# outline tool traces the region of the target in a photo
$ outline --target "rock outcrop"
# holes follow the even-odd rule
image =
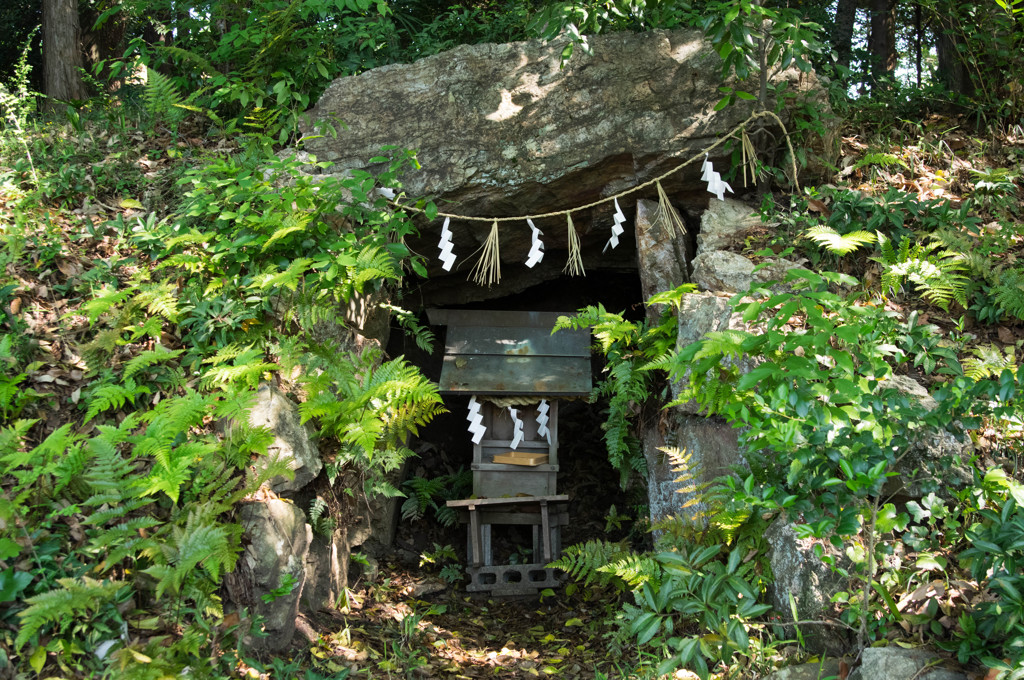
[[[896,646],[876,648],[870,647],[863,650],[861,658],[861,666],[850,674],[850,680],[870,680],[884,678],[888,680],[967,680],[968,676],[962,672],[944,667],[942,658],[924,648],[906,649]]]
[[[313,442],[309,431],[301,422],[297,407],[281,392],[269,384],[262,384],[258,391],[257,401],[250,412],[249,424],[255,427],[266,427],[274,433],[275,437],[266,454],[270,460],[284,461],[294,473],[293,479],[280,475],[271,480],[271,489],[277,493],[294,492],[308,485],[319,473],[322,467],[319,451]]]
[[[289,645],[295,630],[295,622],[305,579],[306,557],[312,538],[312,532],[302,511],[292,503],[279,499],[245,502],[239,510],[239,516],[249,542],[235,570],[226,581],[232,601],[237,605],[245,606],[263,618],[266,637],[255,638],[251,641],[254,646],[271,651],[279,651]]]
[[[664,172],[697,154],[749,116],[752,103],[742,102],[714,112],[721,93],[720,58],[698,31],[682,29],[673,31],[621,32],[591,37],[592,55],[578,51],[563,69],[560,64],[564,40],[465,46],[406,65],[391,65],[334,81],[308,115],[305,131],[312,133],[314,121],[327,119],[344,123],[337,135],[308,140],[305,149],[335,164],[331,172],[384,169],[385,164],[371,162],[387,144],[417,150],[422,168],[401,176],[409,196],[433,196],[443,211],[476,216],[509,216],[566,210],[619,193]],[[422,237],[407,239],[412,250],[430,256],[431,296],[424,304],[445,305],[515,293],[537,282],[557,278],[565,264],[568,234],[565,214],[535,221],[544,234],[546,257],[533,270],[523,266],[532,241],[526,224],[503,223],[500,230],[502,273],[500,292],[464,285],[471,262],[466,259],[484,242],[489,224],[454,220],[451,225],[458,264],[449,276],[435,259],[440,223],[422,225]],[[624,233],[621,247],[602,252],[609,235],[611,204],[572,214],[587,270],[635,268],[632,240]],[[662,182],[675,205],[696,215],[707,206],[709,195],[700,179],[700,164],[695,162]],[[809,93],[827,107],[815,77],[791,69],[777,76],[775,82]],[[637,199],[658,197],[654,185],[619,202],[632,221]],[[720,155],[719,168],[728,161]]]
[[[793,621],[793,608],[798,621],[819,621],[835,617],[831,597],[850,584],[821,560],[815,552],[815,546],[847,569],[851,568],[848,559],[837,551],[828,541],[818,541],[812,538],[801,539],[797,536],[792,523],[780,516],[765,531],[765,540],[769,547],[769,556],[773,577],[769,594],[774,609],[784,620]],[[804,639],[809,649],[835,656],[846,651],[850,643],[842,629],[815,624],[802,627]],[[792,597],[794,608],[790,603]]]

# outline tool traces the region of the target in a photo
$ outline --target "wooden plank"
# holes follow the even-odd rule
[[[545,453],[530,453],[523,451],[508,451],[510,452],[494,455],[492,460],[496,464],[506,464],[522,466],[533,467],[543,464],[547,464],[549,456]]]
[[[570,496],[564,495],[534,496],[528,496],[501,498],[490,498],[450,500],[445,503],[449,507],[465,507],[478,506],[482,507],[500,505],[517,505],[533,503],[537,503],[542,500],[552,503],[568,502]]]
[[[472,558],[472,566],[477,567],[482,566],[483,562],[479,516],[476,510],[478,504],[471,501],[466,507],[468,508],[470,517],[470,524],[469,531],[471,532]]]

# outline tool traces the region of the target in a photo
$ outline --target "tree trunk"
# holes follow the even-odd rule
[[[849,68],[852,56],[852,41],[857,5],[857,0],[838,0],[835,22],[832,37],[832,44],[837,54],[838,62],[841,66]]]
[[[895,16],[896,0],[871,0],[870,34],[868,47],[871,61],[871,81],[873,87],[877,87],[883,78],[892,76],[895,70],[897,62],[895,31]]]
[[[82,100],[87,98],[87,93],[81,77],[82,58],[80,42],[79,20],[76,0],[43,0],[43,49],[45,93],[49,99],[47,106],[52,108],[57,100]]]
[[[953,29],[947,25],[946,21],[942,20],[940,26],[936,28],[936,48],[938,60],[938,75],[950,92],[969,96],[974,94],[971,76],[957,46],[957,36]]]
[[[119,58],[123,52],[128,23],[124,15],[119,14],[107,18],[99,27],[95,25],[101,14],[97,9],[91,7],[84,10],[80,17],[83,24],[80,31],[82,50],[86,68],[93,72],[98,64]],[[110,77],[109,62],[100,73],[96,74],[99,79],[107,81]],[[116,91],[123,83],[123,77],[108,83],[110,91]]]
[[[922,85],[922,53],[923,31],[922,11],[920,2],[915,2],[914,7],[915,62],[916,76],[916,84],[919,89]]]

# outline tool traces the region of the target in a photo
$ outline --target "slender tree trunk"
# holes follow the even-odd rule
[[[48,106],[52,107],[55,100],[81,100],[88,97],[80,72],[82,61],[77,0],[43,0],[43,39],[44,81],[45,93],[50,100]]]
[[[837,54],[838,62],[841,66],[849,68],[852,56],[852,38],[854,29],[857,4],[857,0],[838,0],[834,29],[832,35],[832,44]]]
[[[873,87],[879,86],[881,80],[886,77],[892,76],[895,70],[897,61],[895,36],[895,18],[896,0],[871,0],[871,9],[869,47],[871,63],[871,79]]]
[[[967,95],[973,95],[973,88],[970,75],[957,46],[957,38],[955,32],[943,25],[936,32],[936,48],[938,60],[938,75],[950,92]]]
[[[917,87],[921,89],[922,83],[922,52],[923,32],[922,11],[920,2],[915,2],[914,6],[915,52],[916,82]]]
[[[80,31],[82,49],[86,68],[92,70],[101,62],[106,62],[120,57],[124,50],[124,40],[127,28],[127,20],[121,15],[115,15],[107,18],[101,26],[95,26],[96,22],[101,13],[95,8],[87,8],[80,16],[82,24]],[[109,83],[110,91],[118,90],[123,83],[123,78]],[[109,78],[109,65],[97,76],[104,80]]]

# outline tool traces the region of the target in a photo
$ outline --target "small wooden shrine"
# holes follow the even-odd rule
[[[462,310],[433,310],[429,312],[431,325],[447,325],[446,344],[440,383],[441,394],[470,396],[469,433],[473,440],[473,498],[447,502],[449,506],[460,509],[467,528],[469,591],[487,591],[497,594],[524,594],[557,585],[556,574],[544,566],[559,556],[561,527],[568,524],[568,496],[557,493],[558,453],[558,399],[586,397],[592,388],[588,331],[562,331],[550,334],[560,313]],[[492,541],[494,525],[531,525],[534,543],[528,564],[494,564]]]

